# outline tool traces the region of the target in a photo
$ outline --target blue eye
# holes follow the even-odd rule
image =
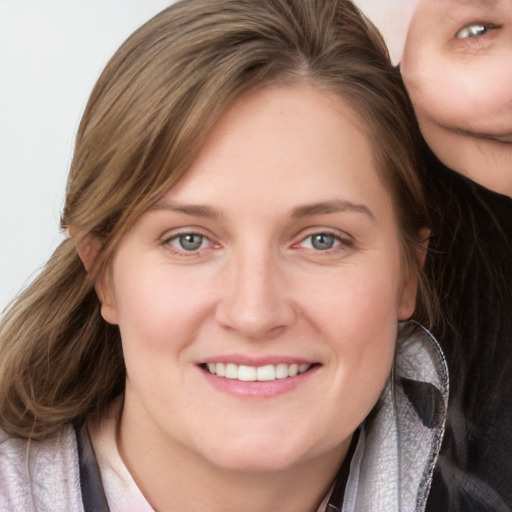
[[[491,24],[475,23],[462,28],[456,35],[456,38],[463,39],[479,37],[485,35],[491,29],[495,28],[495,26]]]
[[[333,234],[326,232],[320,233],[316,233],[306,237],[302,240],[301,245],[309,249],[313,249],[319,251],[327,251],[341,244],[339,237]]]
[[[318,250],[326,250],[331,249],[334,245],[335,241],[336,241],[334,236],[330,234],[321,233],[317,234],[311,236],[311,243],[314,248]]]
[[[207,241],[207,239],[201,235],[193,233],[185,233],[187,234],[182,234],[175,237],[168,242],[175,247],[181,249],[185,251],[196,251],[202,248]]]

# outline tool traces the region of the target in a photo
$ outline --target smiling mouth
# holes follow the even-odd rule
[[[306,372],[316,365],[314,364],[289,364],[283,363],[275,365],[271,364],[257,367],[242,365],[238,365],[231,363],[206,363],[201,365],[204,370],[211,374],[219,377],[247,382],[264,382],[279,380],[297,376]]]

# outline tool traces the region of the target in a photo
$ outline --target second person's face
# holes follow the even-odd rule
[[[402,75],[415,109],[423,135],[431,148],[446,165],[489,188],[512,196],[512,0],[421,0],[415,13],[407,37],[401,69]]]

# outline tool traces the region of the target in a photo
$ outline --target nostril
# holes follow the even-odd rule
[[[245,338],[253,340],[263,340],[275,338],[281,334],[290,326],[295,322],[296,314],[292,307],[283,302],[273,301],[259,302],[244,300],[243,299],[230,303],[224,302],[218,305],[216,313],[216,320],[223,328],[235,331]]]

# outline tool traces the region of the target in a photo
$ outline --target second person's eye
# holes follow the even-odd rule
[[[496,28],[496,26],[492,24],[477,23],[473,23],[465,27],[456,33],[456,38],[461,39],[480,37],[486,34],[491,30]]]

